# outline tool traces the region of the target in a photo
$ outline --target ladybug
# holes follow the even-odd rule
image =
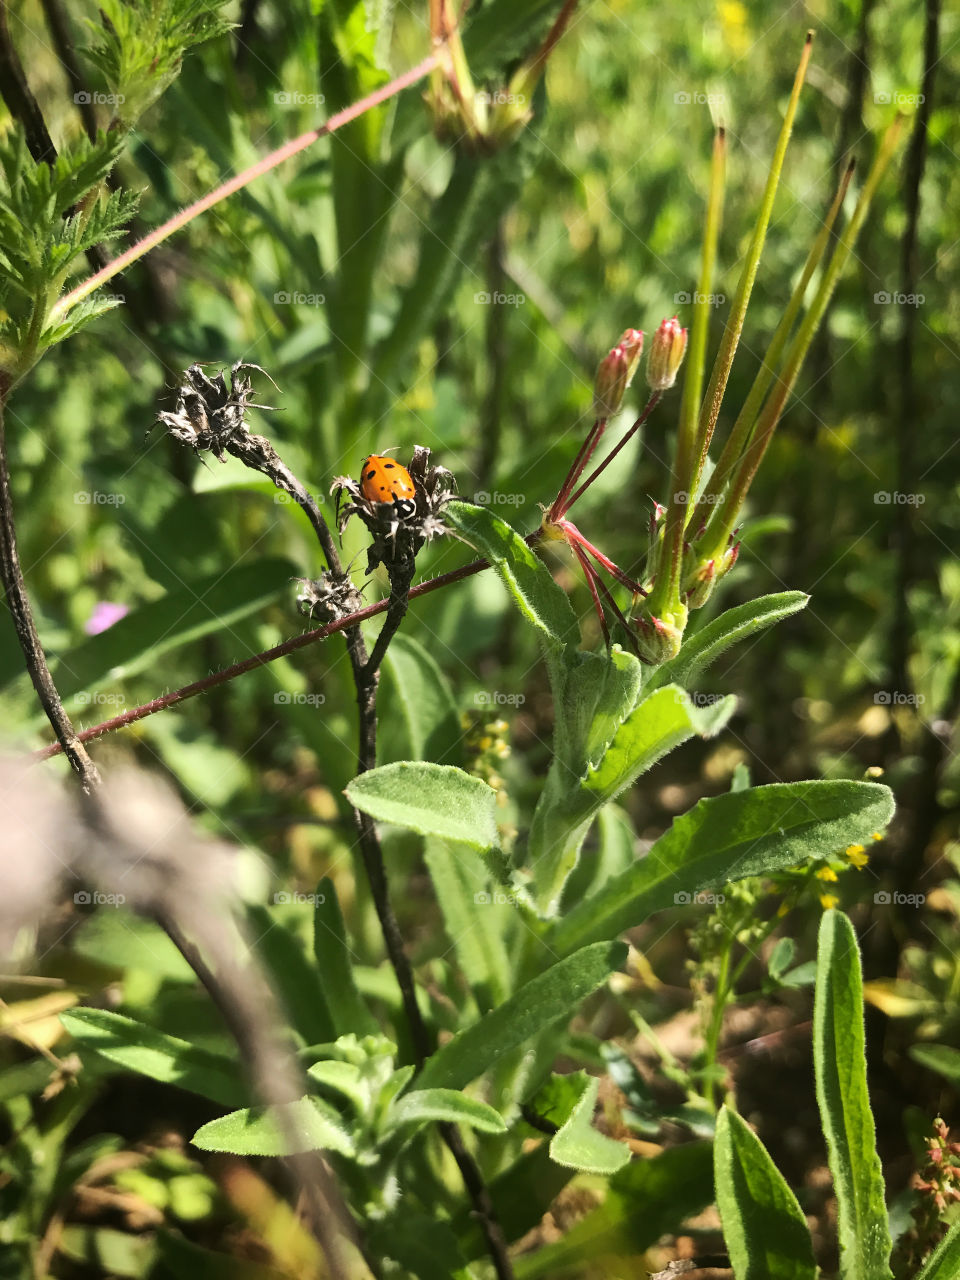
[[[402,464],[387,456],[371,455],[362,463],[360,486],[363,497],[371,503],[392,503],[401,518],[408,519],[416,513],[416,489],[410,473]]]

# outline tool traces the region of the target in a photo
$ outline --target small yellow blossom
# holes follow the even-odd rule
[[[851,864],[859,870],[868,864],[869,858],[865,851],[864,846],[857,844],[846,847],[845,855]]]
[[[838,878],[836,872],[829,866],[824,865],[815,872],[816,877],[822,881],[832,882],[836,882]]]
[[[879,841],[883,839],[883,834],[879,832],[875,832],[871,834],[874,841]]]
[[[824,910],[829,910],[836,907],[838,905],[839,899],[834,894],[821,894],[819,900]]]

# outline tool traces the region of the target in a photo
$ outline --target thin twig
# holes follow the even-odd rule
[[[48,131],[40,108],[29,86],[18,54],[8,28],[8,6],[5,0],[0,0],[0,91],[12,117],[22,125],[26,142],[31,155],[36,163],[52,163],[56,158],[56,149]]]
[[[19,558],[13,509],[12,491],[5,432],[5,405],[10,386],[0,384],[0,574],[26,666],[42,706],[56,734],[60,747],[79,777],[85,791],[91,793],[101,782],[99,772],[88,754],[64,708],[50,671],[35,625]]]

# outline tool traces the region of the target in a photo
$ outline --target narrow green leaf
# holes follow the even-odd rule
[[[383,764],[399,760],[425,760],[454,765],[462,764],[462,731],[456,704],[449,683],[431,654],[417,641],[400,632],[392,641],[385,657],[383,675],[378,696],[377,764]]]
[[[457,1090],[442,1088],[427,1088],[410,1092],[397,1099],[389,1109],[386,1120],[387,1130],[429,1121],[462,1123],[480,1132],[489,1133],[503,1133],[507,1131],[507,1126],[498,1112],[490,1105],[478,1100],[469,1098]]]
[[[960,1082],[960,1050],[947,1045],[931,1044],[915,1044],[909,1047],[909,1056],[916,1062],[925,1067],[938,1073],[955,1086]]]
[[[555,784],[545,790],[536,808],[530,834],[528,857],[534,868],[540,910],[549,915],[556,911],[566,879],[575,866],[581,844],[593,819],[601,808],[616,797],[669,751],[697,734],[708,738],[720,730],[735,710],[736,700],[731,696],[707,708],[696,708],[685,691],[672,684],[643,699],[618,727],[596,766],[590,765],[576,788],[571,777],[562,780],[558,774]]]
[[[714,1170],[717,1204],[722,1222],[726,1247],[737,1280],[814,1280],[817,1272],[809,1230],[797,1199],[758,1138],[737,1113],[724,1106],[718,1116],[714,1149]]]
[[[490,874],[481,856],[467,846],[429,838],[426,843],[425,860],[443,916],[446,932],[454,947],[458,960],[483,1013],[505,1000],[511,986],[511,969],[505,941],[506,932],[515,921],[516,910],[509,902],[497,900],[497,893],[489,890]]]
[[[588,1173],[611,1175],[630,1162],[631,1155],[629,1147],[599,1132],[593,1125],[593,1114],[599,1090],[600,1079],[583,1074],[582,1093],[570,1116],[550,1141],[550,1155],[558,1164]]]
[[[862,981],[859,950],[852,925],[843,913],[830,909],[823,914],[818,940],[818,965],[814,1010],[814,1049],[817,1096],[837,1198],[841,1280],[884,1280],[891,1275],[889,1261],[891,1244],[881,1168],[867,1086]]]
[[[430,1057],[418,1081],[421,1088],[441,1087],[461,1088],[481,1074],[503,1054],[529,1040],[538,1032],[560,1018],[569,1017],[584,998],[605,983],[610,973],[621,965],[626,955],[625,944],[599,943],[584,948],[535,977],[501,1005],[461,1032]]]
[[[955,1280],[960,1273],[960,1222],[956,1222],[917,1275],[916,1280]]]
[[[247,909],[258,956],[267,967],[273,985],[281,999],[293,1026],[307,1044],[327,1042],[335,1038],[333,1020],[327,1001],[327,983],[310,956],[307,926],[309,908],[286,901],[290,894],[277,893],[274,906],[253,905]]]
[[[344,791],[352,805],[379,821],[391,823],[428,835],[460,842],[480,850],[498,847],[498,837],[495,818],[496,793],[487,784],[457,768],[424,762],[399,762],[366,771],[354,779]]]
[[[558,1280],[569,1271],[578,1276],[587,1262],[599,1274],[604,1274],[604,1259],[639,1256],[667,1232],[675,1232],[684,1219],[702,1211],[714,1199],[710,1143],[698,1142],[673,1148],[650,1160],[634,1161],[613,1177],[603,1204],[576,1224],[560,1241],[516,1258],[516,1280]]]
[[[286,1124],[282,1120],[280,1107],[258,1108],[238,1110],[203,1125],[190,1140],[200,1149],[246,1155],[278,1156],[311,1150],[326,1149],[348,1156],[354,1155],[354,1144],[337,1112],[320,1098],[309,1096],[284,1105]],[[292,1128],[295,1138],[288,1137],[287,1126]]]
[[[809,602],[809,596],[799,591],[787,591],[770,594],[728,610],[692,634],[684,642],[678,655],[654,670],[645,690],[649,691],[671,683],[686,687],[729,648],[801,610]]]
[[[342,915],[333,882],[330,878],[326,877],[319,882],[315,897],[314,920],[314,955],[316,960],[320,985],[323,991],[333,1030],[333,1038],[353,1032],[359,1035],[377,1033],[379,1029],[375,1019],[365,1004],[357,988],[353,973],[352,959]]]
[[[247,1100],[248,1092],[235,1062],[205,1050],[123,1015],[100,1009],[78,1008],[63,1012],[59,1019],[83,1049],[92,1050],[112,1063],[160,1082],[175,1085],[226,1106],[235,1106]]]
[[[892,792],[879,784],[831,780],[767,785],[705,799],[675,821],[649,852],[556,924],[545,940],[561,956],[599,937],[611,937],[642,922],[655,911],[686,902],[698,891],[720,888],[725,883],[800,863],[809,858],[825,858],[855,843],[865,843],[889,822],[894,808]]]
[[[580,638],[576,616],[565,594],[555,581],[547,568],[518,534],[489,510],[460,502],[452,502],[445,508],[444,518],[460,536],[493,564],[524,617],[537,629],[547,646],[559,648]]]

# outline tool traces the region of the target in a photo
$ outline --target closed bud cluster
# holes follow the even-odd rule
[[[687,343],[687,329],[680,326],[677,317],[662,320],[652,339],[647,363],[646,376],[649,387],[654,391],[661,391],[671,388],[674,384],[685,354]]]
[[[608,420],[620,410],[624,395],[634,376],[643,348],[643,332],[629,328],[624,333],[618,343],[599,364],[595,381],[593,413],[597,420]]]

